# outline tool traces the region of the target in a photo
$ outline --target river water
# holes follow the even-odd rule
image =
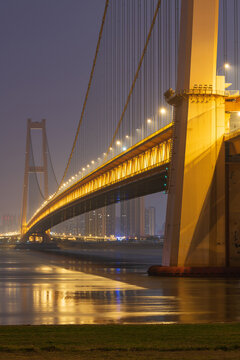
[[[91,324],[114,323],[194,323],[240,321],[240,281],[236,279],[203,279],[150,277],[145,273],[151,261],[144,262],[139,260],[123,260],[100,259],[92,261],[86,258],[81,259],[47,253],[10,249],[0,249],[0,324]]]

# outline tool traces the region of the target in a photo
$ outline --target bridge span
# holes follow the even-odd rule
[[[86,212],[127,199],[150,194],[156,192],[167,190],[167,183],[168,167],[170,156],[172,132],[172,124],[170,124],[133,146],[98,168],[69,187],[65,188],[63,183],[63,190],[55,194],[53,198],[48,200],[37,212],[30,220],[27,225],[26,237],[34,232],[38,233],[46,230],[59,223]]]
[[[92,69],[77,131],[60,187],[54,195],[47,199],[27,223],[23,224],[23,236],[44,231],[61,222],[88,211],[123,200],[166,190],[168,195],[162,265],[168,269],[187,267],[216,268],[236,267],[240,270],[240,135],[238,130],[230,133],[229,123],[231,116],[240,115],[240,104],[237,55],[238,45],[237,41],[234,58],[236,75],[234,81],[237,90],[227,90],[232,85],[227,79],[226,69],[231,66],[226,61],[228,35],[224,33],[227,22],[226,13],[219,0],[181,0],[181,13],[175,2],[160,0],[144,2],[145,6],[141,7],[141,0],[134,8],[134,1],[126,2],[126,8],[118,8],[118,0],[106,1],[104,13]],[[238,28],[236,20],[232,32],[238,40]],[[224,19],[222,26],[223,31],[218,32],[221,12]],[[96,166],[99,155],[102,166]],[[222,50],[224,55],[219,60],[218,55]],[[82,168],[81,179],[76,175]],[[218,43],[222,36],[223,45]],[[224,2],[227,7],[231,2]],[[219,73],[224,67],[224,74]],[[86,168],[91,171],[86,175]],[[133,20],[129,21],[129,13]]]

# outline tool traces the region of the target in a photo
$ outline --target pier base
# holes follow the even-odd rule
[[[148,270],[148,274],[152,276],[173,277],[240,277],[240,267],[186,267],[170,266],[152,265]]]

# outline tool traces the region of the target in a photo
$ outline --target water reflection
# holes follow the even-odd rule
[[[77,260],[50,255],[10,250],[0,251],[1,265],[0,292],[0,324],[35,324],[130,323],[147,323],[176,322],[185,323],[223,321],[239,321],[240,317],[239,305],[240,295],[240,285],[239,280],[207,279],[152,278],[147,276],[139,263],[136,268],[127,262],[114,268],[114,264],[84,262]]]

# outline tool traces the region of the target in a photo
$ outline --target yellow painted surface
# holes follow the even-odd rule
[[[225,81],[223,76],[216,77],[217,42],[218,34],[218,0],[183,0],[182,5],[179,55],[178,78],[176,91],[183,99],[177,104],[176,111],[175,131],[176,136],[173,140],[174,151],[171,164],[169,197],[168,201],[166,223],[166,237],[163,255],[163,266],[220,266],[225,264],[225,170],[224,148],[225,118]]]
[[[179,246],[178,265],[198,265],[202,266],[215,265],[224,265],[225,257],[225,198],[224,194],[225,188],[224,174],[225,158],[221,151],[223,147],[223,138],[225,130],[225,118],[224,99],[220,98],[214,98],[210,99],[205,103],[199,103],[190,97],[189,101],[184,173],[181,220],[179,239]]]

